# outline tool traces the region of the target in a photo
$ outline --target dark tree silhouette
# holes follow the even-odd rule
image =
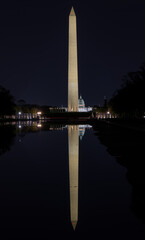
[[[120,89],[116,91],[116,92],[109,102],[109,106],[112,111],[119,114],[120,116],[131,117],[142,117],[145,111],[145,93],[144,95],[145,89],[145,65],[141,67],[139,71],[133,72],[128,73],[128,75],[124,77],[122,81],[122,85]]]
[[[14,98],[10,93],[10,91],[1,86],[0,87],[0,116],[3,117],[6,115],[11,115],[15,113],[15,107]]]

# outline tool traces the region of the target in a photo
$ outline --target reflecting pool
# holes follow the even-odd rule
[[[73,239],[82,239],[87,236],[91,237],[90,239],[145,239],[145,199],[144,195],[145,189],[145,167],[144,160],[145,138],[144,132],[139,132],[119,127],[107,125],[98,121],[96,125],[92,126],[88,125],[67,125],[60,123],[55,124],[42,122],[18,122],[11,124],[6,124],[0,125],[0,216],[1,220],[0,231],[0,235],[1,239],[47,239],[58,236],[62,238]]]

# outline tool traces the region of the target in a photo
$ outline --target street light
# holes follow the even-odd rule
[[[19,120],[22,113],[20,112],[18,112],[19,118]]]
[[[41,112],[37,112],[37,115],[41,115],[43,113]]]

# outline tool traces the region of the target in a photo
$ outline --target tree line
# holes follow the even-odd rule
[[[41,106],[37,104],[28,104],[22,99],[20,99],[16,104],[14,96],[13,97],[9,90],[5,89],[4,87],[0,85],[0,119],[4,119],[7,115],[8,116],[11,118],[12,115],[17,115],[20,113],[25,114],[23,113],[32,114],[37,114],[37,112],[42,112],[44,117],[48,113],[52,111],[55,112],[60,112],[60,109],[56,106],[51,106],[43,105]],[[65,111],[63,110],[61,110],[61,111]]]
[[[108,103],[108,106],[111,112],[118,114],[119,117],[132,118],[142,118],[145,114],[145,63],[138,71],[134,72],[130,72],[125,76],[123,77],[122,82],[121,88],[116,91],[113,96]]]
[[[11,94],[10,91],[1,86],[0,87],[0,117],[2,118],[6,115],[11,115],[15,114],[15,108],[16,106],[14,98]]]

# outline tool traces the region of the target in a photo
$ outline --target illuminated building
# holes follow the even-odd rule
[[[79,107],[79,109],[84,109],[85,107],[85,103],[81,95],[78,101]]]
[[[83,98],[82,97],[81,95],[78,101],[79,112],[85,112],[92,111],[92,107],[85,107],[85,102]]]

